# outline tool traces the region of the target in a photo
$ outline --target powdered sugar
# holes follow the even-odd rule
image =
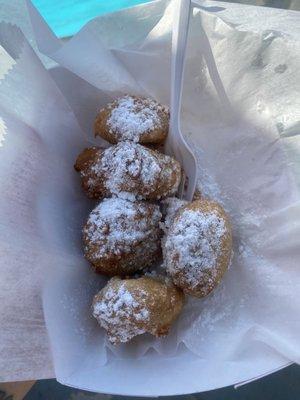
[[[138,293],[139,301],[135,299],[131,292],[130,293],[123,282],[117,287],[108,287],[108,289],[103,291],[103,295],[101,299],[93,302],[93,315],[98,321],[101,326],[108,331],[110,341],[113,343],[126,342],[138,335],[145,333],[146,331],[142,328],[140,323],[147,322],[150,316],[148,309],[143,304],[141,299],[147,295],[140,289]]]
[[[141,135],[161,127],[161,119],[158,112],[168,112],[167,108],[163,106],[151,99],[140,99],[127,95],[117,100],[116,102],[112,103],[112,110],[110,116],[107,121],[107,123],[111,133],[114,132],[119,135],[120,140],[129,140],[135,142],[139,142]]]
[[[166,194],[171,194],[176,192],[180,181],[180,172],[178,163],[170,157],[157,152],[152,152],[148,149],[138,144],[129,142],[122,142],[114,146],[111,146],[102,153],[100,158],[91,166],[91,177],[89,181],[90,186],[97,185],[97,182],[102,181],[108,193],[131,200],[151,197],[153,193],[158,193],[154,197],[160,197],[165,187],[166,189]],[[171,178],[175,171],[176,179]]]
[[[84,233],[89,244],[97,248],[96,255],[94,249],[94,257],[109,258],[112,254],[119,255],[132,251],[132,247],[148,238],[148,242],[142,247],[145,251],[146,245],[150,248],[152,242],[158,240],[159,231],[158,226],[161,216],[158,206],[138,202],[134,203],[121,198],[112,198],[110,199],[104,199],[91,213],[84,229]]]
[[[112,147],[106,150],[102,159],[102,166],[103,170],[109,173],[110,170],[114,172],[110,175],[106,185],[111,192],[115,194],[119,194],[123,192],[128,192],[131,188],[134,190],[133,184],[130,182],[139,179],[144,186],[152,186],[159,177],[161,170],[159,165],[154,158],[149,155],[148,151],[141,146],[128,143],[121,143],[115,147]],[[125,188],[130,189],[125,191]]]
[[[183,206],[189,203],[185,200],[174,197],[169,197],[169,198],[162,200],[161,205],[163,211],[162,212],[164,217],[164,221],[160,225],[163,231],[166,233],[170,227],[178,210]]]
[[[215,266],[218,255],[219,257],[221,240],[226,231],[224,220],[214,212],[203,212],[199,210],[185,210],[176,221],[169,233],[166,240],[165,247],[165,251],[168,257],[172,260],[176,259],[176,262],[171,262],[167,263],[167,269],[171,274],[173,269],[184,271],[187,283],[193,288],[199,283],[203,274],[209,268],[213,274],[213,269]]]

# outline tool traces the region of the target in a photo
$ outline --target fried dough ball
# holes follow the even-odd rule
[[[173,322],[174,322],[180,313],[184,302],[184,296],[181,290],[177,288],[167,280],[160,280],[147,277],[143,277],[136,279],[128,279],[122,280],[118,278],[112,278],[108,283],[94,298],[92,306],[93,315],[101,326],[107,331],[109,341],[113,344],[124,343],[129,341],[134,337],[145,333],[149,333],[157,337],[167,335]]]
[[[163,106],[152,99],[126,95],[114,101],[101,110],[97,116],[94,124],[95,136],[100,136],[109,142],[113,144],[123,141],[130,141],[143,144],[150,143],[155,144],[163,142],[168,134],[169,122],[169,111],[167,107]]]
[[[91,147],[83,150],[79,155],[76,160],[74,167],[77,172],[84,171],[84,170],[89,168],[96,159],[98,154],[102,151],[104,150],[103,149],[99,147]]]
[[[124,199],[116,198],[105,199],[93,210],[89,216],[86,224],[83,229],[84,253],[86,258],[93,266],[96,272],[111,276],[118,275],[124,276],[132,274],[139,270],[152,264],[159,259],[161,252],[160,240],[161,232],[159,225],[161,218],[161,214],[157,205],[143,202],[132,202]]]
[[[157,151],[149,149],[139,144],[128,142],[122,142],[104,150],[92,151],[92,161],[83,163],[77,161],[83,157],[80,153],[75,165],[81,174],[83,188],[89,198],[99,199],[114,195],[125,198],[155,200],[175,194],[178,188],[181,178],[181,168],[179,163],[174,159]],[[84,152],[91,151],[87,148]]]
[[[223,209],[218,203],[206,200],[197,200],[180,208],[167,233],[163,252],[167,273],[172,279],[175,285],[181,288],[186,293],[198,297],[203,297],[209,294],[220,282],[230,262],[232,250],[232,241],[231,226],[227,216]]]

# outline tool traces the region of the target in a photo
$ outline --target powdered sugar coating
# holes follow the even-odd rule
[[[159,223],[161,219],[161,214],[158,206],[141,202],[133,202],[119,198],[111,198],[109,199],[104,199],[91,213],[83,230],[84,240],[84,252],[89,261],[102,272],[110,275],[132,273],[145,267],[156,260],[160,252],[160,233]]]
[[[126,95],[109,104],[98,112],[95,123],[95,134],[99,135],[111,143],[117,143],[121,141],[130,141],[138,143],[162,143],[166,137],[168,132],[169,118],[169,111],[167,107],[160,104],[151,98],[145,98]]]
[[[162,111],[167,112],[166,108],[151,99],[143,99],[143,101],[136,101],[134,97],[130,96],[126,96],[119,99],[115,107],[112,111],[107,123],[111,130],[117,132],[122,139],[123,140],[130,140],[135,142],[139,142],[140,138],[143,133],[148,132],[156,128],[161,127],[161,120],[157,111]]]
[[[231,235],[228,228],[228,223],[221,211],[222,209],[216,207],[216,203],[203,202],[199,201],[194,203],[205,204],[204,208],[199,207],[187,206],[181,209],[179,213],[176,217],[166,237],[165,244],[164,257],[168,274],[173,278],[174,282],[191,294],[197,294],[198,290],[204,295],[210,292],[223,274],[224,264],[226,269],[229,262],[231,251]],[[224,262],[220,263],[224,255]],[[226,240],[226,239],[228,239],[228,246]]]
[[[140,289],[138,294],[139,300],[138,302],[131,292],[127,289],[124,281],[119,287],[108,287],[108,289],[103,291],[101,298],[95,298],[93,305],[93,315],[98,321],[101,326],[109,332],[109,340],[114,344],[121,342],[127,342],[136,336],[146,332],[145,328],[142,327],[144,322],[145,323],[149,321],[149,312],[142,299],[146,297],[146,293]]]
[[[165,336],[168,332],[172,324],[178,316],[183,306],[184,296],[181,290],[177,288],[170,282],[163,277],[157,278],[153,278],[144,276],[136,279],[128,279],[112,278],[107,284],[94,298],[92,307],[94,316],[102,327],[106,330],[110,341],[114,344],[122,342],[124,343],[136,336],[147,332],[156,336]]]
[[[102,191],[103,195],[114,195],[131,200],[138,199],[158,199],[176,193],[180,182],[181,175],[179,163],[172,158],[156,151],[151,150],[141,145],[129,142],[122,142],[118,144],[110,147],[100,154],[98,158],[92,164],[89,169],[83,172],[82,176],[88,179],[87,184],[90,189],[99,187],[98,192]]]
[[[176,215],[176,214],[180,208],[188,203],[186,200],[181,199],[174,197],[170,197],[161,201],[161,207],[164,220],[160,225],[163,230],[166,234],[169,229]]]
[[[111,193],[116,194],[122,193],[125,186],[133,187],[132,180],[139,179],[144,187],[153,186],[161,172],[161,168],[159,164],[155,162],[152,157],[150,157],[147,150],[141,146],[137,147],[128,143],[123,143],[113,148],[111,148],[106,151],[102,159],[102,167],[103,171],[109,174],[111,170],[110,178],[107,182],[107,187]]]
[[[220,250],[220,240],[225,232],[225,228],[224,221],[219,218],[215,213],[204,214],[198,211],[193,211],[189,210],[182,213],[181,217],[176,224],[166,242],[166,249],[170,252],[174,248],[179,256],[178,262],[180,268],[188,271],[187,277],[187,281],[193,289],[198,283],[204,271],[208,269],[213,269]]]

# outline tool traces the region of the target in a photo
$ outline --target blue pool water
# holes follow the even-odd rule
[[[31,0],[38,9],[57,36],[62,37],[70,36],[77,32],[84,24],[96,16],[150,1],[151,0]],[[265,6],[283,8],[296,10],[300,10],[300,0],[222,0],[225,1],[239,3]]]
[[[32,0],[34,4],[57,36],[62,37],[70,36],[77,32],[84,24],[96,16],[129,7],[149,1],[150,0]]]

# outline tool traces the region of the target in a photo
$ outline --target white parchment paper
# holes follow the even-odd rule
[[[230,7],[227,3],[203,2],[200,8],[194,9],[189,38],[181,127],[196,149],[199,162],[200,188],[208,196],[221,201],[231,216],[234,229],[234,257],[232,265],[220,287],[205,300],[189,299],[184,312],[168,338],[158,340],[144,336],[116,349],[108,349],[104,333],[90,316],[91,297],[105,282],[91,272],[81,253],[81,225],[94,205],[81,194],[78,178],[72,168],[77,153],[91,142],[93,120],[99,107],[120,93],[135,93],[153,96],[167,104],[169,99],[171,27],[173,5],[166,2],[155,2],[93,20],[67,43],[60,44],[29,3],[29,9],[38,48],[59,65],[47,72],[16,26],[0,25],[1,60],[6,60],[0,83],[0,116],[3,135],[1,153],[1,244],[3,256],[1,263],[1,318],[4,322],[0,344],[7,353],[10,345],[16,349],[23,333],[37,340],[33,355],[37,369],[41,368],[48,355],[44,328],[39,314],[40,331],[33,328],[32,310],[36,309],[42,281],[46,281],[44,292],[44,311],[51,342],[56,376],[61,382],[91,390],[136,395],[179,394],[216,388],[254,377],[292,361],[300,362],[299,277],[300,241],[299,150],[299,45],[296,26],[299,17],[296,12],[289,14],[290,32],[276,30],[275,11],[269,10],[273,28],[265,30],[256,8],[247,7],[249,16],[253,10],[257,23],[253,29],[241,22],[240,30],[233,11],[234,25],[230,23]],[[28,319],[20,333],[21,319]],[[28,358],[32,344],[22,359]],[[21,372],[25,365],[17,365]]]

